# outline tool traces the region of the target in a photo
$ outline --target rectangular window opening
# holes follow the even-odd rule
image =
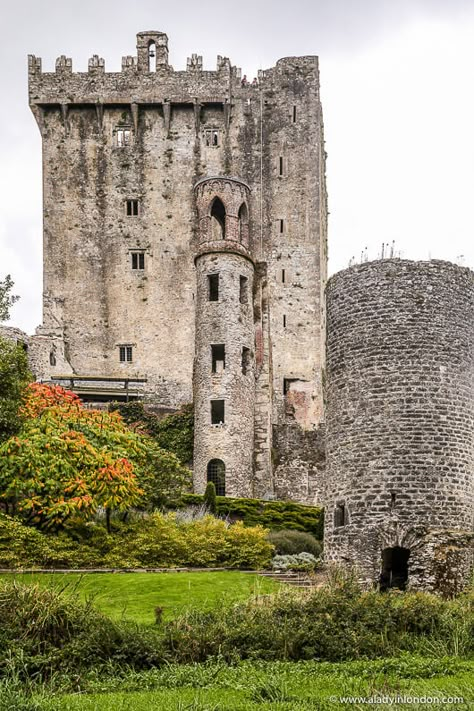
[[[140,252],[131,252],[132,266],[132,270],[144,270],[145,266],[145,253],[140,251]]]
[[[285,279],[286,275],[285,273],[285,269],[282,269],[281,272],[281,279],[282,283],[285,283]]]
[[[206,146],[211,147],[219,147],[220,143],[220,131],[214,128],[204,129],[204,141]]]
[[[286,328],[287,322],[287,320],[286,315],[283,315],[283,328]]]
[[[131,129],[127,128],[116,129],[116,143],[117,147],[122,148],[131,145],[132,141],[132,133]]]
[[[225,424],[225,400],[211,400],[211,424]]]
[[[208,277],[208,301],[219,301],[219,274],[209,274]]]
[[[298,378],[284,378],[283,383],[283,394],[286,396],[290,390],[291,384],[295,382],[298,382]]]
[[[249,303],[248,302],[248,278],[244,276],[240,276],[240,290],[239,299],[241,304]]]
[[[212,373],[221,373],[225,368],[225,344],[211,344],[212,364]]]
[[[346,508],[344,504],[337,504],[335,509],[334,516],[334,527],[341,527],[345,525],[347,521],[347,513]]]
[[[119,358],[120,362],[132,362],[133,360],[133,347],[130,345],[123,345],[119,346]]]
[[[246,347],[242,347],[242,361],[241,365],[243,374],[246,375],[250,372],[251,364],[251,355],[250,348]]]
[[[279,230],[280,234],[283,234],[284,230],[284,221],[285,220],[281,219],[279,221]]]
[[[283,159],[284,158],[280,156],[279,159],[279,175],[282,176],[283,176],[284,164]]]
[[[138,216],[139,212],[139,201],[136,199],[130,199],[126,201],[126,210],[127,216]]]
[[[297,108],[295,104],[293,107],[292,120],[294,124],[296,122],[297,114]]]

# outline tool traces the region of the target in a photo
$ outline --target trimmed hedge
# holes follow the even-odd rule
[[[262,525],[273,530],[283,530],[287,529],[306,532],[310,533],[318,539],[322,541],[324,521],[322,508],[315,507],[284,501],[267,501],[256,499],[221,497],[217,496],[217,516],[227,516],[232,519],[242,520],[246,526]],[[204,501],[204,496],[195,494],[186,494],[182,497],[185,505],[202,505]]]

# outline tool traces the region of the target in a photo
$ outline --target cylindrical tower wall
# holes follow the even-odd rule
[[[474,505],[474,273],[467,269],[441,261],[417,262],[402,260],[383,260],[356,266],[332,276],[327,287],[327,466],[325,489],[325,558],[356,565],[365,581],[388,583],[395,576],[403,576],[403,555],[408,556],[407,585],[452,591],[467,581],[472,564],[472,542]]]
[[[237,253],[205,253],[196,259],[197,285],[195,370],[194,375],[195,414],[194,488],[197,493],[203,493],[207,484],[209,462],[219,460],[225,464],[225,496],[252,496],[255,388],[254,361],[254,331],[252,297],[254,270],[252,262]],[[223,423],[213,423],[213,405],[217,402],[223,402]],[[210,294],[210,279],[217,277],[217,293]]]
[[[198,217],[198,236],[196,256],[197,290],[194,381],[195,422],[194,455],[194,490],[198,493],[204,492],[208,480],[216,484],[217,493],[229,496],[253,496],[253,472],[255,397],[255,337],[253,303],[254,281],[254,263],[252,258],[248,208],[250,193],[249,187],[239,179],[223,176],[217,176],[200,180],[194,187]]]

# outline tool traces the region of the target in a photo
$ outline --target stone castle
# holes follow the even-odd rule
[[[168,62],[168,37],[160,32],[142,32],[137,35],[137,57],[123,57],[121,73],[106,73],[103,58],[91,57],[87,73],[73,73],[71,59],[60,56],[54,73],[42,73],[40,59],[29,56],[29,100],[43,140],[44,202],[44,322],[31,339],[9,331],[28,345],[33,370],[39,379],[64,384],[92,403],[141,398],[157,410],[168,413],[193,400],[195,411],[194,489],[200,493],[211,480],[221,495],[285,499],[326,506],[325,558],[357,566],[364,581],[385,587],[409,585],[452,592],[464,586],[472,570],[474,513],[474,273],[448,263],[387,259],[352,267],[327,280],[327,207],[324,142],[317,56],[285,58],[250,82],[224,57],[218,57],[216,71],[204,70],[201,56],[191,55],[185,71],[174,71]]]

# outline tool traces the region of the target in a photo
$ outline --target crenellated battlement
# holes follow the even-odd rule
[[[317,78],[317,57],[290,58],[279,61],[274,68],[259,71],[258,77],[248,81],[239,68],[232,65],[229,58],[219,55],[215,70],[204,69],[202,56],[194,53],[187,59],[186,71],[176,71],[168,64],[168,36],[156,30],[137,33],[137,56],[123,56],[121,72],[106,72],[105,60],[97,54],[88,59],[88,72],[74,72],[72,59],[63,55],[57,58],[54,72],[42,72],[42,59],[33,55],[28,56],[30,106],[34,108],[62,104],[110,104],[133,103],[158,104],[166,102],[177,103],[225,103],[236,97],[247,99],[258,94],[263,87],[272,85],[285,71],[285,63],[290,63],[289,70],[294,71],[296,65],[310,81],[310,75]]]

